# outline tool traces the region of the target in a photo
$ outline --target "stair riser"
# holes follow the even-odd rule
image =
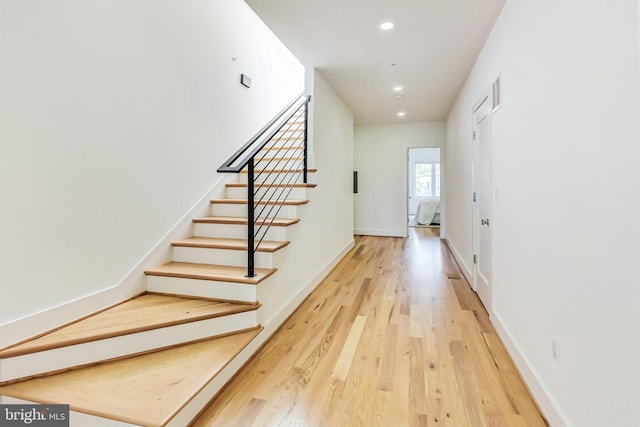
[[[281,218],[298,218],[298,206],[281,206],[281,207],[273,205],[259,205],[256,209],[256,215],[259,217],[265,217],[267,216],[272,217],[278,211],[277,217]],[[224,216],[247,217],[247,204],[236,204],[214,203],[211,206],[211,216]]]
[[[263,198],[267,200],[271,198],[275,195],[277,199],[284,198],[281,196],[288,195],[288,199],[307,200],[307,188],[301,188],[272,187],[274,188],[260,188],[255,191],[256,196],[255,197],[256,200]],[[234,199],[246,199],[248,194],[247,187],[228,187],[226,190],[226,197]]]
[[[259,285],[246,284],[242,283],[233,283],[221,281],[204,280],[161,276],[147,276],[147,288],[149,291],[182,296],[191,296],[241,302],[257,303],[257,286],[261,286],[264,282]],[[265,278],[265,282],[273,278]]]
[[[136,333],[90,342],[9,358],[2,360],[2,382],[16,379],[93,363],[179,344],[250,328],[258,326],[256,310],[199,321]]]
[[[180,262],[223,265],[244,267],[247,266],[247,252],[239,250],[184,247],[173,247],[173,261]],[[255,252],[255,268],[271,268],[275,267],[274,258],[275,253],[263,252]]]
[[[256,182],[261,183],[267,183],[280,182],[282,181],[290,183],[303,183],[302,173],[296,173],[267,174],[261,175],[256,177]],[[248,174],[240,172],[238,182],[247,183],[247,178]],[[308,183],[315,183],[313,173],[308,173]]]
[[[183,427],[190,424],[191,422],[211,400],[232,378],[253,355],[264,341],[264,338],[255,340],[245,347],[210,381],[200,390],[193,397],[166,425],[166,427]],[[140,427],[140,426],[121,421],[101,417],[97,415],[92,415],[70,410],[70,427]],[[10,397],[0,397],[0,403],[7,404],[32,404],[37,403]]]
[[[204,223],[194,223],[194,236],[199,237],[213,237],[228,238],[247,239],[247,225],[214,224]],[[261,232],[258,238],[264,238],[264,240],[287,241],[287,229],[290,227],[271,226],[265,233]]]

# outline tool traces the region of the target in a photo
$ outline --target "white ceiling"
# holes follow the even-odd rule
[[[305,66],[316,68],[354,113],[356,124],[393,123],[444,120],[505,1],[503,0],[245,0],[249,5]],[[379,29],[379,25],[386,21],[394,22],[395,28],[386,32]],[[403,86],[403,98],[395,99],[392,88],[397,85]],[[404,118],[396,117],[399,110],[407,112]]]

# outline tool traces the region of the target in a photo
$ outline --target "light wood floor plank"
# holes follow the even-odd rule
[[[489,320],[484,308],[465,280],[446,247],[431,229],[417,228],[412,230],[408,239],[357,235],[355,247],[288,320],[256,356],[194,422],[193,427],[216,426],[325,426],[329,427],[378,426],[501,427],[546,425]]]
[[[345,381],[355,355],[356,349],[359,342],[367,320],[366,316],[357,316],[355,321],[352,326],[347,339],[338,359],[331,375],[333,378]]]

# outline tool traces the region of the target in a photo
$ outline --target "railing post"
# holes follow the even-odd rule
[[[255,246],[254,237],[255,224],[254,193],[254,158],[252,157],[248,162],[247,166],[248,168],[247,205],[247,230],[247,260],[248,268],[246,277],[255,277]]]
[[[309,100],[307,100],[304,105],[304,142],[303,147],[304,145],[303,154],[303,183],[306,184],[308,183],[307,170],[308,169],[307,156],[308,152],[307,145],[308,131],[307,133],[308,121],[308,110]]]

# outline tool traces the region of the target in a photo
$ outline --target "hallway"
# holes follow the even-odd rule
[[[510,426],[542,426],[546,425],[498,337],[476,295],[471,291],[444,244],[430,228],[410,228],[410,238],[356,236],[355,247],[195,422],[193,426],[448,426],[453,427]]]

